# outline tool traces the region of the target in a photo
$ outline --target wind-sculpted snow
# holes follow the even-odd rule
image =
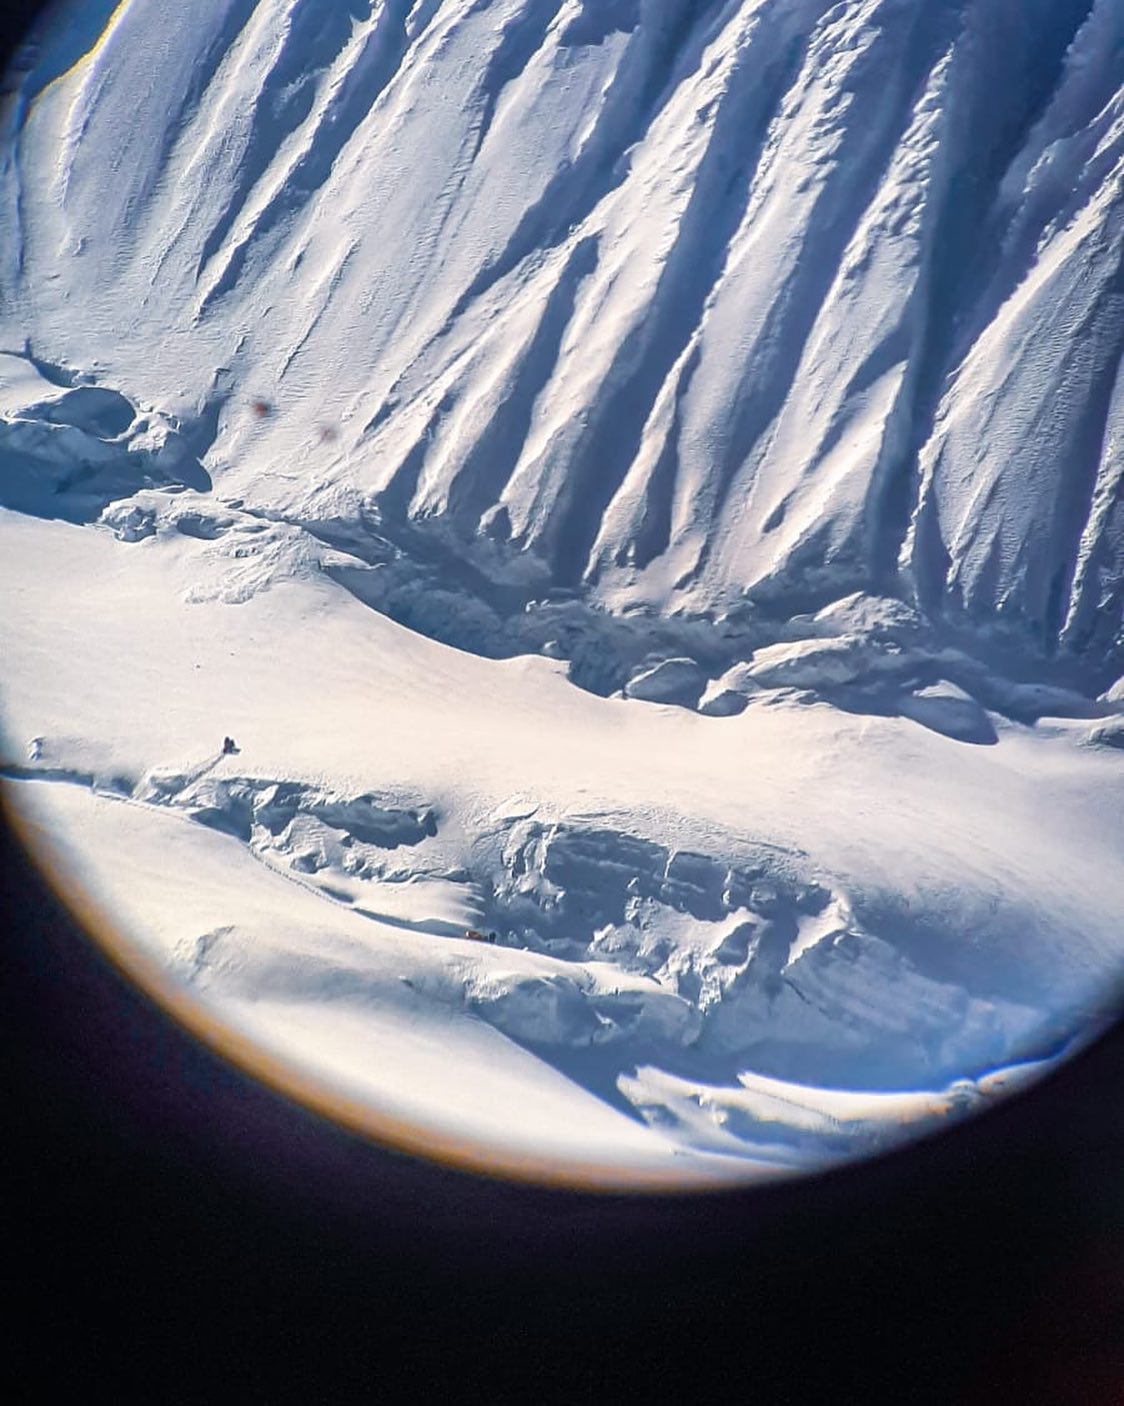
[[[714,621],[747,597],[781,611],[820,605],[858,589],[901,595],[974,639],[999,623],[1015,649],[1095,692],[1121,672],[1124,578],[1119,449],[1124,147],[1124,12],[1117,0],[847,0],[644,0],[615,4],[554,0],[202,3],[171,16],[135,0],[104,18],[78,8],[41,52],[10,111],[0,242],[9,343],[33,331],[35,350],[173,418],[224,496],[311,522],[406,525],[501,586],[576,587],[616,612],[642,606]],[[255,420],[250,397],[264,396],[276,413]]]
[[[0,88],[0,772],[47,856],[183,994],[248,1042],[364,1107],[480,1166],[658,1185],[812,1165],[954,1119],[1059,1056],[1107,1015],[1124,969],[1124,785],[1124,0],[201,0],[186,6],[65,0]]]

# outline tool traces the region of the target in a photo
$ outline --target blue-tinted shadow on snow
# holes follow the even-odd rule
[[[128,435],[136,420],[135,408],[122,394],[104,387],[78,385],[33,404],[20,407],[18,415],[0,420],[0,505],[25,514],[81,524],[96,520],[108,505],[146,488],[207,493],[212,489],[212,479],[180,435],[171,429],[157,443],[149,439],[135,448]]]
[[[954,686],[938,683],[909,692],[839,688],[820,693],[817,697],[844,712],[865,716],[902,717],[951,740],[971,745],[990,746],[998,743],[998,734],[992,720],[976,700]]]
[[[96,521],[106,507],[145,488],[159,488],[168,491],[192,490],[209,493],[213,485],[210,476],[196,460],[181,461],[174,476],[158,471],[147,456],[123,450],[118,458],[99,465],[82,458],[67,467],[6,448],[0,443],[0,506],[32,516],[84,524]]]
[[[1005,1050],[995,1047],[961,1063],[935,1061],[928,1070],[918,1071],[918,1042],[913,1032],[886,1032],[864,1050],[824,1047],[771,1033],[737,1051],[723,1051],[704,1038],[683,1047],[672,1042],[627,1038],[600,1045],[541,1041],[504,1030],[506,1036],[585,1091],[634,1122],[658,1128],[665,1123],[674,1137],[677,1118],[674,1109],[634,1102],[627,1090],[647,1068],[682,1082],[683,1095],[706,1118],[711,1117],[725,1153],[793,1165],[826,1166],[851,1157],[878,1154],[916,1134],[931,1132],[989,1104],[974,1087],[1000,1069],[1037,1065],[1044,1071],[1088,1043],[1124,1009],[1124,987],[1119,986],[1086,1009],[1043,1015],[1039,1027]],[[935,1115],[917,1124],[876,1119],[849,1125],[809,1125],[800,1116],[799,1090],[862,1090],[877,1095],[929,1092],[937,1096],[961,1091],[950,1103],[945,1119]],[[737,1104],[743,1093],[742,1076],[779,1080],[792,1086],[796,1116],[790,1122],[777,1114],[764,1119]]]

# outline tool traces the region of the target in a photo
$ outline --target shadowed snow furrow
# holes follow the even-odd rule
[[[758,265],[775,261],[779,271],[770,278],[774,291],[756,328],[746,377],[736,386],[722,434],[722,447],[711,512],[720,519],[733,485],[783,406],[811,331],[837,272],[846,247],[885,174],[923,79],[940,55],[944,25],[932,21],[940,8],[908,10],[896,5],[869,4],[830,11],[811,41],[804,64],[785,105],[773,121],[772,158],[764,175],[759,202],[751,202],[736,248],[739,266],[730,269],[754,296],[759,285]],[[808,189],[809,199],[795,201],[800,223],[795,240],[778,240],[792,198],[790,168],[802,174],[794,183],[797,195]]]
[[[1106,204],[1104,233],[1094,242],[1080,222],[1055,237],[1057,248],[1020,287],[965,361],[939,412],[933,436],[922,455],[922,491],[906,551],[923,600],[932,607],[947,601],[951,608],[983,623],[999,612],[1049,652],[1080,603],[1072,591],[1081,577],[1082,543],[1098,537],[1092,513],[1103,523],[1115,476],[1109,428],[1124,336],[1121,259],[1124,242],[1124,202],[1119,192]],[[1120,659],[1119,577],[1111,580],[1113,548],[1106,541],[1109,577],[1097,591],[1098,603],[1110,613],[1099,622],[1102,657]],[[1074,632],[1062,641],[1079,643]]]
[[[558,0],[529,0],[515,11],[503,26],[499,42],[489,58],[480,82],[481,104],[474,156],[478,154],[488,135],[499,103],[505,88],[520,77],[531,59],[545,44],[548,30],[560,11]]]
[[[649,0],[644,6],[648,23],[636,28],[618,64],[593,125],[575,155],[551,178],[539,200],[526,211],[501,253],[468,285],[451,314],[456,317],[530,256],[554,245],[560,236],[586,219],[604,196],[624,179],[624,154],[644,135],[656,111],[670,98],[669,80],[673,71],[686,71],[698,59],[705,18],[719,0],[706,0],[701,7],[690,0],[674,0],[654,19],[656,4]],[[565,31],[559,37],[560,45],[566,42]]]
[[[943,127],[937,156],[942,174],[928,201],[924,277],[917,290],[919,329],[908,360],[892,436],[888,436],[869,500],[864,555],[883,582],[892,583],[918,489],[917,454],[931,426],[936,403],[949,368],[978,334],[1004,301],[995,278],[1010,291],[1025,273],[1034,246],[1005,247],[1004,222],[1013,216],[1008,191],[1013,169],[1034,145],[1035,123],[1045,119],[1064,74],[1066,46],[1090,7],[1086,0],[1072,4],[1049,6],[1030,24],[1021,16],[970,6],[964,7],[959,42],[951,47],[942,106]],[[1010,94],[1001,121],[991,120],[997,90]]]
[[[1089,516],[1083,532],[1070,593],[1069,610],[1062,634],[1063,643],[1080,653],[1110,654],[1124,614],[1124,436],[1124,372],[1118,362],[1115,387],[1108,407]]]
[[[316,98],[317,80],[343,50],[350,32],[349,17],[341,7],[321,15],[313,5],[294,3],[287,6],[286,23],[254,95],[236,178],[231,184],[225,204],[213,220],[199,254],[197,277],[201,275],[231,232],[251,192],[278,156],[279,150],[309,116]]]
[[[659,392],[690,342],[725,259],[729,239],[744,215],[765,131],[796,66],[791,43],[782,31],[775,42],[780,54],[772,63],[757,64],[757,46],[753,50],[753,73],[748,75],[735,62],[709,119],[706,150],[695,171],[693,185],[644,318],[623,339],[605,377],[603,391],[567,452],[572,469],[566,476],[565,512],[553,533],[550,553],[556,578],[571,585],[596,565],[590,559],[608,509],[635,459]],[[749,62],[748,45],[739,62]],[[768,39],[756,41],[767,52]]]
[[[276,110],[280,98],[282,121],[295,131],[311,116],[314,126],[262,205],[251,214],[247,228],[236,237],[201,304],[202,310],[234,286],[252,244],[283,220],[299,212],[322,188],[336,159],[402,63],[409,43],[404,23],[410,0],[385,0],[357,42],[353,17],[343,10],[333,11],[337,33],[325,28],[322,8],[305,2],[290,33],[262,101],[254,131],[254,146],[271,162],[279,147]],[[204,252],[204,261],[222,245],[246,202],[243,194],[213,231]],[[321,64],[328,70],[327,90],[321,101],[313,91],[304,96]],[[323,53],[322,58],[308,52],[310,38]],[[281,63],[294,71],[295,82],[287,82]]]
[[[578,243],[568,257],[564,271],[553,283],[528,342],[521,348],[514,374],[502,378],[498,395],[485,400],[486,423],[464,452],[463,460],[449,480],[447,506],[454,522],[463,524],[467,532],[477,531],[486,513],[500,502],[525,444],[532,418],[532,407],[547,382],[558,355],[559,344],[573,315],[579,285],[596,267],[597,243],[591,236]]]

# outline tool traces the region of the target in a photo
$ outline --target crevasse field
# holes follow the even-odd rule
[[[0,716],[6,800],[80,901],[113,916],[126,963],[286,1085],[409,1147],[518,1175],[624,1187],[705,1184],[821,1166],[948,1123],[1055,1061],[1112,1009],[1124,971],[1124,13],[1119,0],[539,0],[69,0],[8,72],[0,112]]]

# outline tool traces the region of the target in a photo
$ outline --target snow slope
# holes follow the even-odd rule
[[[362,1095],[381,1117],[411,1118],[426,1147],[476,1145],[476,1159],[511,1169],[658,1183],[661,1175],[721,1175],[699,1157],[740,1155],[749,1165],[800,1166],[885,1142],[979,1102],[995,1069],[1058,1050],[1100,1011],[1119,965],[1124,754],[1088,745],[1088,721],[1027,728],[998,719],[995,746],[968,745],[907,719],[864,717],[767,689],[740,716],[721,718],[576,690],[555,660],[485,660],[411,634],[317,576],[283,582],[239,605],[198,601],[211,543],[180,532],[124,544],[107,531],[4,513],[6,587],[4,717],[11,796],[36,825],[66,889],[91,898],[165,974],[237,1030],[337,1094]],[[838,1122],[825,1089],[878,1092],[854,1123]],[[741,1102],[761,1078],[785,1083],[784,1099],[760,1116]],[[468,928],[498,934],[495,945],[465,939]],[[226,729],[241,750],[219,750]]]
[[[750,598],[822,604],[851,590],[893,587],[954,622],[1010,622],[1024,650],[1062,658],[1102,688],[1121,672],[1122,532],[1119,492],[1124,13],[1119,1],[739,0],[495,0],[491,3],[199,3],[170,18],[160,5],[72,6],[12,105],[0,241],[5,344],[74,368],[175,419],[231,497],[325,527],[413,524],[491,579],[528,588],[588,585],[607,604],[714,615]],[[254,421],[245,386],[278,405],[267,425]]]
[[[1102,1016],[1123,970],[1124,379],[1124,5],[1118,0],[323,0],[67,4],[23,56],[0,117],[0,537],[3,760],[14,802],[91,900],[110,909],[172,1004],[246,1034],[291,1083],[306,1077],[399,1140],[518,1173],[653,1183],[816,1164],[955,1117]]]

